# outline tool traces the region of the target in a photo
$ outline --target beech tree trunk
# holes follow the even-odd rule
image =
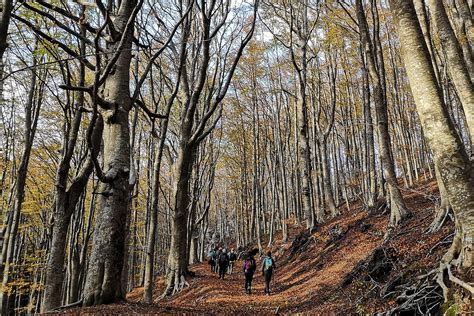
[[[386,237],[389,237],[393,228],[402,222],[409,214],[404,202],[402,195],[398,186],[392,152],[390,145],[391,141],[388,126],[387,101],[384,95],[383,84],[375,58],[374,50],[374,46],[370,38],[362,0],[356,0],[356,4],[361,40],[363,44],[368,62],[369,73],[374,87],[374,98],[380,149],[380,154],[383,166],[383,173],[386,179],[390,203],[390,219],[389,226]]]
[[[86,306],[110,303],[122,299],[121,285],[126,221],[130,194],[129,178],[130,168],[130,135],[128,114],[131,108],[131,100],[129,88],[133,26],[130,27],[125,35],[123,47],[115,63],[115,70],[106,78],[102,98],[114,105],[116,109],[101,109],[100,114],[104,120],[103,141],[103,167],[105,176],[110,180],[100,185],[98,189],[98,204],[92,249],[85,283],[83,304]],[[127,23],[132,16],[132,12],[137,4],[136,0],[122,1],[114,22],[114,27],[122,33],[126,30]],[[113,53],[120,43],[117,42],[109,48]]]
[[[55,205],[50,251],[46,268],[46,274],[44,296],[42,311],[45,312],[55,308],[61,305],[62,291],[62,286],[65,276],[65,270],[64,265],[68,230],[71,217],[76,207],[76,205],[86,186],[93,169],[92,157],[89,157],[79,174],[68,184],[70,180],[70,166],[76,144],[83,115],[83,111],[85,104],[85,97],[84,92],[77,92],[77,100],[74,104],[77,108],[73,118],[72,124],[66,127],[63,142],[63,156],[59,164],[56,176]],[[89,128],[94,128],[93,139],[94,145],[97,153],[100,146],[100,139],[102,132],[103,124],[102,120],[98,120],[95,126]],[[85,66],[81,63],[78,84],[84,87],[85,79]],[[81,41],[81,52],[85,53],[85,42]],[[81,33],[85,36],[85,27],[82,26]],[[81,13],[84,14],[84,6]]]
[[[191,174],[193,162],[195,155],[196,149],[194,145],[188,143],[189,136],[185,134],[181,137],[179,155],[175,163],[175,180],[173,186],[173,194],[174,216],[172,220],[170,253],[168,257],[167,286],[165,293],[169,295],[181,290],[186,284],[185,278],[187,274],[187,268],[188,264],[187,259],[187,229],[189,198],[189,181]]]
[[[446,54],[448,69],[458,93],[462,106],[464,110],[472,144],[474,144],[474,86],[471,80],[463,55],[462,49],[451,26],[444,6],[442,0],[429,0],[430,12],[433,17],[434,24],[438,32],[441,44]]]
[[[197,15],[199,27],[195,31],[201,40],[198,50],[193,52],[198,55],[186,56],[191,59],[199,58],[197,63],[192,63],[193,82],[189,81],[188,64],[184,63],[179,76],[185,97],[181,114],[181,124],[179,132],[179,144],[177,158],[174,164],[173,180],[173,193],[171,201],[171,205],[174,210],[174,215],[171,221],[171,241],[166,274],[166,287],[164,295],[169,295],[178,291],[186,285],[186,280],[188,261],[187,250],[188,218],[190,197],[189,184],[193,165],[199,144],[210,134],[217,124],[220,118],[220,113],[209,126],[207,126],[226,94],[233,76],[234,72],[246,46],[253,36],[257,11],[257,2],[254,6],[253,17],[249,30],[240,42],[235,56],[226,69],[218,67],[210,71],[209,68],[211,57],[221,57],[219,52],[211,55],[211,43],[215,38],[211,36],[212,21],[217,19],[213,11],[217,2],[207,3],[203,0],[197,10]],[[215,71],[216,76],[220,70],[224,72],[218,75],[223,77],[224,81],[208,80],[209,73]],[[196,116],[198,106],[203,103],[203,112]],[[206,81],[208,85],[206,89],[213,92],[203,97]],[[190,45],[184,39],[183,45]],[[224,22],[228,15],[221,17]]]
[[[11,12],[13,8],[13,1],[11,0],[2,0],[0,3],[0,61],[4,60],[3,59],[3,55],[7,47],[7,42],[8,30],[11,14]]]
[[[5,51],[7,47],[7,43],[8,29],[11,15],[11,11],[13,7],[13,0],[2,0],[0,3],[0,66],[0,114],[2,114],[4,103],[3,104],[4,99],[3,99],[4,71],[3,73],[4,67],[3,56]],[[0,248],[3,248],[4,229],[0,229]],[[1,175],[0,184],[3,187],[4,178],[6,173],[6,169]],[[4,209],[0,208],[0,217],[2,214]],[[2,264],[0,261],[0,265]]]
[[[78,176],[74,178],[70,186],[66,189],[70,159],[70,155],[66,154],[65,158],[61,163],[57,174],[56,193],[56,199],[50,251],[46,267],[46,274],[44,296],[42,311],[47,312],[61,305],[62,293],[62,287],[65,276],[65,266],[64,268],[67,236],[70,221],[78,201],[86,186],[93,169],[93,164],[90,157],[83,167]],[[99,118],[94,129],[93,138],[94,146],[98,152],[100,145],[100,139],[102,135],[103,123]],[[69,146],[74,146],[75,140],[69,139]],[[67,148],[73,150],[73,147]],[[81,122],[79,117],[78,122]]]
[[[443,279],[447,269],[455,260],[463,273],[472,267],[474,260],[474,176],[472,163],[468,158],[463,146],[450,121],[444,106],[443,101],[429,57],[428,51],[418,22],[413,4],[410,0],[391,0],[390,4],[396,23],[401,43],[402,55],[419,116],[423,127],[424,134],[433,153],[434,161],[438,168],[446,188],[449,200],[455,214],[456,234],[450,249],[441,262],[440,276],[438,280],[443,286],[446,300],[450,295],[448,288],[444,284]]]

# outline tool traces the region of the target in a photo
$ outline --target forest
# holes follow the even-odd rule
[[[257,314],[466,315],[474,310],[474,3],[470,0],[0,0],[0,315],[63,314]]]

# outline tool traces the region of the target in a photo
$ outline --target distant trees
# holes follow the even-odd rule
[[[25,114],[23,131],[23,147],[19,164],[15,177],[15,186],[12,192],[12,200],[6,216],[6,228],[3,240],[3,246],[0,258],[1,267],[0,269],[2,277],[2,288],[5,288],[12,278],[12,272],[15,261],[14,259],[17,242],[19,236],[18,231],[21,219],[21,212],[25,197],[26,183],[27,173],[36,132],[41,108],[44,101],[43,98],[44,85],[42,82],[46,74],[44,70],[36,69],[31,71],[31,75],[27,98],[24,101],[24,110]],[[0,311],[5,314],[8,310],[9,292],[5,291],[0,291]],[[38,62],[35,58],[32,65],[36,65]]]
[[[373,93],[380,151],[383,174],[387,182],[389,199],[388,197],[390,212],[390,222],[387,236],[388,238],[394,226],[396,226],[410,214],[406,207],[400,190],[398,186],[390,140],[388,116],[388,105],[386,91],[384,58],[380,42],[380,36],[376,29],[373,36],[374,42],[371,38],[368,27],[362,0],[356,0],[356,7],[361,43],[364,50],[368,66],[368,70],[373,86]],[[378,23],[378,17],[375,23]]]
[[[185,46],[187,38],[199,39],[186,53],[191,62],[181,65],[180,76],[183,98],[180,119],[177,154],[173,166],[174,170],[173,193],[171,204],[174,214],[171,227],[171,243],[167,269],[165,294],[172,294],[184,286],[188,266],[187,253],[189,205],[191,204],[189,188],[192,169],[199,144],[212,132],[220,118],[220,113],[213,119],[214,114],[220,106],[228,90],[237,65],[245,48],[253,35],[258,4],[254,4],[252,20],[249,25],[239,24],[230,30],[224,27],[229,17],[231,5],[230,1],[213,1],[207,3],[201,0],[189,17],[193,32],[182,39]],[[242,38],[237,34],[243,31],[245,34]],[[229,56],[230,51],[236,52]]]
[[[309,130],[308,81],[309,63],[310,59],[314,58],[310,45],[310,41],[313,36],[319,16],[319,4],[316,2],[305,1],[297,4],[290,1],[282,1],[280,2],[266,3],[270,11],[270,15],[275,15],[279,22],[283,23],[287,29],[280,29],[274,30],[274,25],[267,27],[275,38],[289,51],[293,67],[296,74],[296,80],[298,87],[295,95],[297,108],[296,115],[298,119],[298,161],[300,173],[301,188],[299,192],[301,195],[302,211],[306,216],[307,228],[313,230],[316,226],[317,220],[314,208],[313,198],[312,175],[311,150],[309,138]],[[327,185],[327,180],[325,183],[326,201],[332,212],[336,213],[331,187]],[[284,33],[284,37],[279,36],[280,33]]]

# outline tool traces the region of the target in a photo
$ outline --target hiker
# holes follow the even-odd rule
[[[215,261],[216,262],[215,271],[217,273],[219,273],[219,266],[218,261],[222,252],[222,247],[219,247],[216,252],[216,256]]]
[[[248,254],[244,262],[243,268],[245,276],[245,289],[247,294],[251,294],[252,281],[254,273],[256,269],[256,264],[254,256],[256,252],[254,251],[256,250],[251,250]]]
[[[224,279],[229,263],[229,258],[226,252],[226,249],[223,249],[218,258],[219,270],[219,278]]]
[[[229,260],[228,273],[232,275],[233,269],[234,264],[237,259],[237,255],[234,250],[234,248],[231,248],[231,250],[229,254]]]
[[[216,255],[217,257],[216,250],[212,248],[209,254],[209,262],[208,262],[211,268],[211,272],[215,272],[216,270]]]
[[[268,296],[270,293],[270,283],[272,278],[273,270],[276,268],[274,260],[272,257],[271,251],[267,251],[267,256],[263,258],[262,265],[262,275],[264,276],[265,284],[265,292]]]

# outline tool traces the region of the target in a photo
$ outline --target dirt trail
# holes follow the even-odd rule
[[[257,269],[253,284],[253,292],[250,296],[244,292],[244,276],[242,270],[242,261],[238,261],[232,275],[226,275],[224,282],[214,274],[206,263],[195,264],[189,268],[196,276],[188,278],[189,286],[170,298],[159,299],[164,289],[163,277],[158,280],[153,294],[154,300],[153,304],[144,304],[140,302],[143,294],[143,288],[137,288],[128,295],[126,303],[66,310],[67,314],[81,315],[104,314],[156,314],[217,315],[226,314],[269,315],[305,312],[312,315],[369,313],[385,311],[396,305],[396,294],[389,296],[383,294],[388,284],[412,282],[418,276],[434,269],[447,248],[453,231],[453,223],[447,223],[438,233],[430,234],[424,233],[434,215],[434,201],[438,193],[435,181],[421,184],[416,190],[405,190],[404,195],[408,206],[415,214],[399,228],[398,232],[388,244],[383,245],[393,250],[394,256],[391,268],[376,280],[366,274],[371,271],[353,269],[361,266],[374,250],[382,246],[382,239],[387,225],[387,213],[379,211],[366,211],[357,204],[352,204],[350,210],[343,210],[342,215],[319,226],[317,231],[312,235],[306,234],[305,242],[295,250],[291,243],[305,232],[303,227],[291,227],[289,242],[282,244],[280,233],[276,236],[272,251],[276,259],[277,268],[272,286],[273,293],[268,296],[264,294],[264,284],[261,272],[261,262],[257,257]],[[347,282],[346,276],[352,276],[351,281]]]
[[[268,296],[264,294],[264,281],[258,266],[254,277],[252,294],[246,294],[244,290],[244,276],[242,270],[242,262],[238,261],[232,274],[226,276],[224,280],[220,280],[217,274],[211,272],[209,268],[206,264],[201,264],[193,266],[191,270],[196,273],[196,277],[192,279],[190,287],[186,289],[171,299],[158,301],[157,304],[174,306],[178,301],[183,309],[196,312],[200,311],[205,312],[216,312],[225,310],[226,312],[237,311],[245,313],[265,312],[270,313],[274,313],[278,307],[284,305],[287,299],[280,291],[282,285],[279,279],[279,271],[275,271],[275,277],[272,283],[273,290],[273,294]]]

